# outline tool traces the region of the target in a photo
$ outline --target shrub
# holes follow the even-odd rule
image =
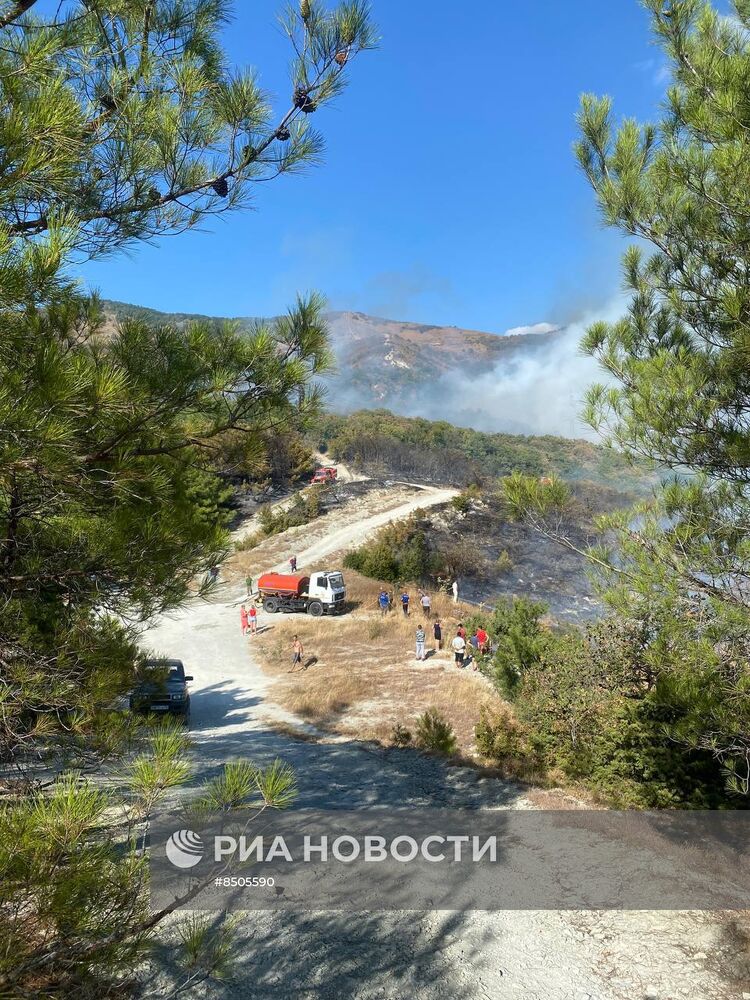
[[[498,709],[491,711],[483,707],[480,714],[480,719],[475,728],[475,735],[478,749],[482,755],[494,760],[501,761],[511,758],[516,759],[527,756],[530,750],[525,729],[509,709]]]
[[[416,743],[420,748],[447,756],[451,756],[457,752],[457,741],[452,726],[444,716],[435,708],[431,706],[417,719],[416,730]]]
[[[405,747],[411,744],[412,740],[412,732],[398,722],[393,728],[391,735],[391,741],[394,746],[399,747]]]
[[[504,549],[498,555],[495,565],[496,572],[503,574],[509,572],[514,566],[514,561],[508,550]]]
[[[547,610],[547,605],[522,598],[499,602],[490,618],[488,630],[497,647],[494,659],[495,684],[506,697],[514,696],[525,671],[540,661],[549,634],[541,627],[540,620]]]
[[[235,551],[248,551],[256,547],[262,539],[262,536],[256,532],[247,535],[235,543]]]
[[[416,512],[411,517],[386,526],[377,533],[373,540],[346,555],[344,559],[344,566],[371,578],[396,583],[403,581],[420,582],[431,576],[437,566],[437,555],[431,551],[423,518]]]
[[[317,487],[296,494],[292,502],[286,509],[280,508],[275,510],[269,505],[263,506],[258,513],[261,536],[269,536],[281,533],[292,527],[300,526],[311,522],[322,514],[321,489]]]

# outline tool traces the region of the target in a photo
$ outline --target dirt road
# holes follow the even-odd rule
[[[425,913],[246,914],[238,929],[238,958],[234,978],[185,995],[213,1000],[237,1000],[251,996],[257,1000],[403,1000],[533,1000],[678,1000],[727,1000],[729,995],[707,963],[716,953],[718,932],[710,917],[676,913],[617,913],[513,912],[461,914],[441,911]],[[269,700],[269,681],[252,658],[252,641],[240,635],[239,604],[245,595],[236,584],[223,584],[212,601],[195,601],[176,614],[164,617],[143,636],[144,646],[182,659],[195,679],[192,686],[193,786],[218,772],[226,761],[240,756],[264,765],[278,756],[295,766],[300,790],[298,805],[340,809],[409,804],[463,807],[524,808],[527,804],[517,787],[470,769],[450,767],[410,750],[376,751],[355,742],[306,743],[275,730],[268,718],[303,726]],[[418,507],[445,502],[453,491],[434,491],[340,529],[334,525],[298,556],[304,565],[361,539],[375,528]],[[169,995],[165,966],[155,966],[155,976]],[[260,613],[260,628],[274,629],[274,618]]]
[[[352,522],[325,532],[322,537],[297,554],[299,567],[311,568],[333,553],[357,547],[380,528],[394,521],[404,519],[419,509],[426,509],[446,503],[459,494],[458,490],[450,488],[418,487],[419,493],[416,497],[390,509],[364,517],[356,516]],[[278,570],[286,568],[285,562],[273,567]]]

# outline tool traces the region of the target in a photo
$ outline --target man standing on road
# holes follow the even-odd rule
[[[466,640],[458,633],[452,642],[452,646],[455,656],[455,663],[459,668],[463,668],[466,645]]]
[[[297,569],[297,558],[295,554],[289,559],[290,569],[292,573],[296,573]]]
[[[249,630],[251,635],[256,634],[257,628],[257,610],[255,605],[251,605],[249,610],[248,615]]]
[[[428,593],[424,592],[421,597],[420,602],[425,615],[428,620],[431,618],[431,599]]]
[[[419,662],[425,660],[425,645],[426,635],[423,627],[421,624],[417,627],[416,634],[416,658]]]
[[[303,645],[299,639],[298,635],[295,634],[293,638],[293,647],[292,664],[291,669],[294,670],[296,666],[301,664],[304,651]]]
[[[252,586],[253,582],[252,577],[248,575],[245,579],[246,589],[247,594],[250,595],[252,594]]]
[[[404,616],[409,617],[409,608],[410,596],[407,590],[404,587],[401,597],[402,608]]]
[[[243,636],[247,633],[248,625],[248,614],[245,605],[243,604],[240,609],[241,630]]]
[[[390,609],[390,598],[388,592],[383,588],[380,593],[378,599],[378,604],[381,612],[381,616],[385,616]]]

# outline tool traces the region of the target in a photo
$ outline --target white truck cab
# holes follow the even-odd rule
[[[346,593],[342,572],[311,571],[308,592],[309,599],[319,601],[328,610],[333,609],[335,605],[342,603],[345,599]]]

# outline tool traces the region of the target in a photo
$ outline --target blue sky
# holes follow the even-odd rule
[[[619,287],[620,237],[600,226],[592,194],[571,155],[578,97],[585,90],[613,95],[618,113],[653,118],[665,91],[661,53],[651,42],[647,14],[635,0],[373,0],[373,11],[382,35],[381,47],[353,63],[350,87],[334,106],[318,112],[315,123],[327,135],[326,163],[302,176],[280,179],[257,190],[254,210],[210,222],[210,230],[166,238],[158,246],[138,248],[133,254],[90,263],[79,269],[83,282],[105,296],[161,309],[224,315],[270,315],[283,310],[300,290],[320,289],[335,309],[355,309],[393,318],[495,331],[542,321],[568,322],[610,300]],[[233,62],[257,67],[263,83],[286,107],[288,50],[275,22],[276,0],[241,0],[225,43]]]

